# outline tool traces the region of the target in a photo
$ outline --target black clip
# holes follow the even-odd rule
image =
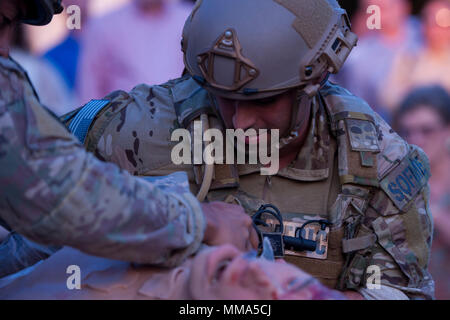
[[[276,258],[280,258],[284,256],[284,244],[283,237],[281,233],[277,233],[261,232],[261,238],[260,247],[262,242],[263,244],[264,238],[268,239],[272,247],[274,256]]]

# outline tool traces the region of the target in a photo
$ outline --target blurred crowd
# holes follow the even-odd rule
[[[428,154],[432,172],[430,197],[435,229],[430,270],[436,282],[436,298],[450,300],[450,191],[450,0],[411,1],[405,0],[360,0],[351,2],[354,6],[349,9],[354,30],[359,36],[358,46],[351,55],[342,71],[331,79],[366,101],[409,142],[420,146]],[[195,2],[189,0],[63,0],[65,6],[77,5],[81,10],[81,28],[70,30],[67,23],[75,17],[66,11],[62,15],[56,16],[50,25],[42,27],[23,26],[17,33],[14,52],[10,55],[25,67],[43,103],[59,116],[95,98],[100,98],[117,89],[130,90],[139,83],[157,84],[180,76],[183,71],[182,53],[180,49],[181,34],[184,23]],[[375,13],[366,11],[371,4],[380,7],[381,29],[369,29],[367,21]],[[419,6],[421,10],[413,15],[411,9]],[[340,0],[341,5],[347,8],[350,2]]]
[[[65,11],[60,15],[55,16],[50,24],[44,27],[36,27],[24,25],[18,30],[14,49],[11,56],[24,66],[36,88],[42,102],[59,116],[95,98],[100,98],[117,89],[130,90],[139,83],[161,83],[180,76],[183,70],[183,62],[180,47],[181,33],[184,23],[192,8],[194,1],[185,0],[64,0]],[[77,9],[70,9],[75,5]]]

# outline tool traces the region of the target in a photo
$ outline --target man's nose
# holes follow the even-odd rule
[[[235,129],[241,129],[245,130],[251,128],[255,125],[258,113],[258,107],[246,101],[235,101],[235,111],[232,120],[233,125]]]

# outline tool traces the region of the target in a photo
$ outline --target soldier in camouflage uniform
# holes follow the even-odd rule
[[[40,103],[38,97],[24,70],[9,57],[8,42],[18,21],[36,25],[44,25],[50,21],[54,13],[63,11],[59,1],[51,0],[41,1],[1,0],[0,8],[0,224],[13,232],[0,247],[0,277],[15,272],[36,262],[52,253],[57,247],[44,247],[29,241],[28,239],[44,244],[57,246],[68,245],[94,255],[135,262],[172,266],[180,263],[199,248],[202,240],[211,244],[230,242],[243,249],[249,248],[249,235],[253,230],[250,219],[239,206],[217,203],[203,207],[189,191],[186,175],[180,174],[152,181],[133,177],[112,164],[103,163],[86,151],[75,137],[47,110]],[[224,211],[236,219],[229,222],[220,216]],[[222,234],[223,226],[238,234],[230,236]],[[21,238],[18,234],[24,235],[29,239]]]
[[[198,196],[208,201],[221,200],[241,204],[249,214],[253,214],[264,204],[270,203],[279,208],[284,219],[284,235],[296,236],[298,231],[317,243],[315,251],[285,250],[285,259],[311,274],[328,286],[343,291],[351,298],[382,299],[431,299],[434,294],[434,283],[427,270],[429,260],[432,232],[428,182],[430,171],[427,156],[417,147],[406,143],[363,101],[344,89],[327,81],[328,75],[339,71],[357,41],[356,35],[351,32],[346,14],[335,0],[215,0],[203,1],[199,0],[185,25],[182,44],[187,72],[183,77],[158,86],[139,85],[129,93],[118,91],[100,100],[104,105],[87,124],[88,132],[76,124],[84,119],[81,114],[95,102],[63,117],[66,124],[98,158],[116,163],[133,174],[143,176],[158,176],[181,170],[188,173],[192,191],[207,189]],[[259,174],[261,165],[232,165],[214,164],[212,178],[205,178],[207,169],[197,165],[173,165],[171,151],[176,142],[171,142],[171,133],[178,128],[190,128],[198,117],[211,127],[221,129],[280,129],[280,172],[267,177]],[[375,288],[369,285],[378,274],[380,282]]]

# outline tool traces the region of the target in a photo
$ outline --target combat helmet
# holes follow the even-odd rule
[[[236,100],[258,99],[276,95],[293,88],[300,88],[311,96],[315,94],[319,87],[317,81],[327,73],[338,73],[357,41],[357,36],[350,31],[350,24],[345,10],[340,7],[336,0],[197,0],[196,5],[187,20],[183,32],[182,47],[186,69],[204,88],[216,95]]]
[[[62,12],[63,8],[61,4],[61,0],[27,0],[27,9],[25,15],[21,17],[21,22],[28,24],[35,25],[46,25],[51,21],[54,14],[58,14]]]

